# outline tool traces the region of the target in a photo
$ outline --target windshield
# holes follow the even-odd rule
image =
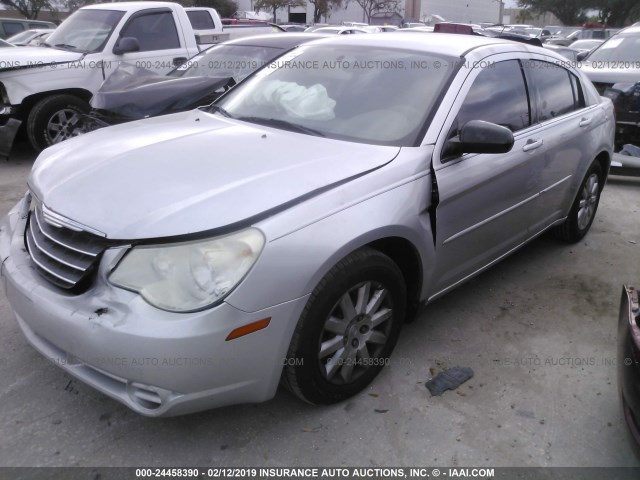
[[[39,34],[38,33],[32,30],[28,30],[21,32],[8,38],[7,41],[11,43],[19,43],[30,40],[30,39],[35,36]]]
[[[629,35],[619,34],[604,43],[596,50],[591,53],[588,58],[589,61],[609,61],[640,62],[640,35]]]
[[[62,49],[86,53],[98,51],[102,50],[111,33],[124,14],[122,11],[108,10],[80,10],[74,13],[59,26],[50,36],[47,40],[46,45]]]
[[[453,70],[449,66],[455,64],[456,59],[420,52],[359,46],[341,46],[339,53],[331,44],[312,46],[302,46],[286,54],[267,66],[223,97],[214,107],[219,113],[250,122],[332,138],[380,145],[411,146],[416,144],[425,124]]]
[[[284,50],[280,48],[259,46],[241,45],[219,45],[208,49],[204,54],[194,57],[178,68],[167,74],[173,77],[232,77],[237,83],[256,70],[267,64],[276,57],[282,54]]]

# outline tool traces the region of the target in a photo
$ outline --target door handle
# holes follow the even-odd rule
[[[579,125],[580,127],[584,127],[590,125],[592,121],[592,118],[590,117],[584,117],[580,119]]]
[[[538,148],[543,145],[543,140],[535,140],[531,139],[527,141],[527,142],[522,148],[523,151],[526,152],[534,150]]]
[[[187,58],[185,57],[175,57],[172,62],[175,67],[178,67],[185,63],[187,60]]]

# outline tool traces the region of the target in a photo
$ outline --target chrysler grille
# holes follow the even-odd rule
[[[30,213],[29,219],[25,233],[25,242],[29,253],[38,271],[53,284],[68,290],[81,290],[86,286],[97,268],[101,254],[108,246],[108,241],[96,235],[82,231],[76,231],[64,226],[53,226],[45,220],[41,204],[37,201],[35,207]]]

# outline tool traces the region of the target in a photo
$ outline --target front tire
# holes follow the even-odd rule
[[[38,151],[77,135],[82,124],[83,115],[89,112],[90,108],[89,104],[80,98],[67,94],[47,96],[35,104],[27,118],[27,135],[33,147]]]
[[[589,230],[593,222],[599,203],[600,195],[602,190],[604,179],[601,164],[596,160],[589,169],[579,189],[568,217],[564,223],[556,228],[555,232],[558,237],[566,242],[573,243],[580,241],[586,234]]]
[[[389,357],[396,343],[406,312],[406,290],[404,278],[399,268],[389,257],[373,249],[365,248],[347,256],[329,271],[312,293],[299,321],[291,341],[282,377],[284,385],[297,396],[311,404],[332,404],[353,396],[363,390],[389,361]]]

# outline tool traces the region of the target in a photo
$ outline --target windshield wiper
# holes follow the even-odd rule
[[[238,117],[238,120],[261,124],[267,126],[279,127],[287,130],[321,137],[325,137],[326,135],[320,131],[297,124],[284,120],[272,118],[257,117],[251,116],[245,117]]]
[[[59,44],[55,44],[54,47],[69,50],[76,50],[79,48],[75,46],[62,43]]]
[[[234,118],[229,112],[219,105],[213,104],[206,107],[207,111],[212,112],[217,112],[224,116],[228,118]]]

